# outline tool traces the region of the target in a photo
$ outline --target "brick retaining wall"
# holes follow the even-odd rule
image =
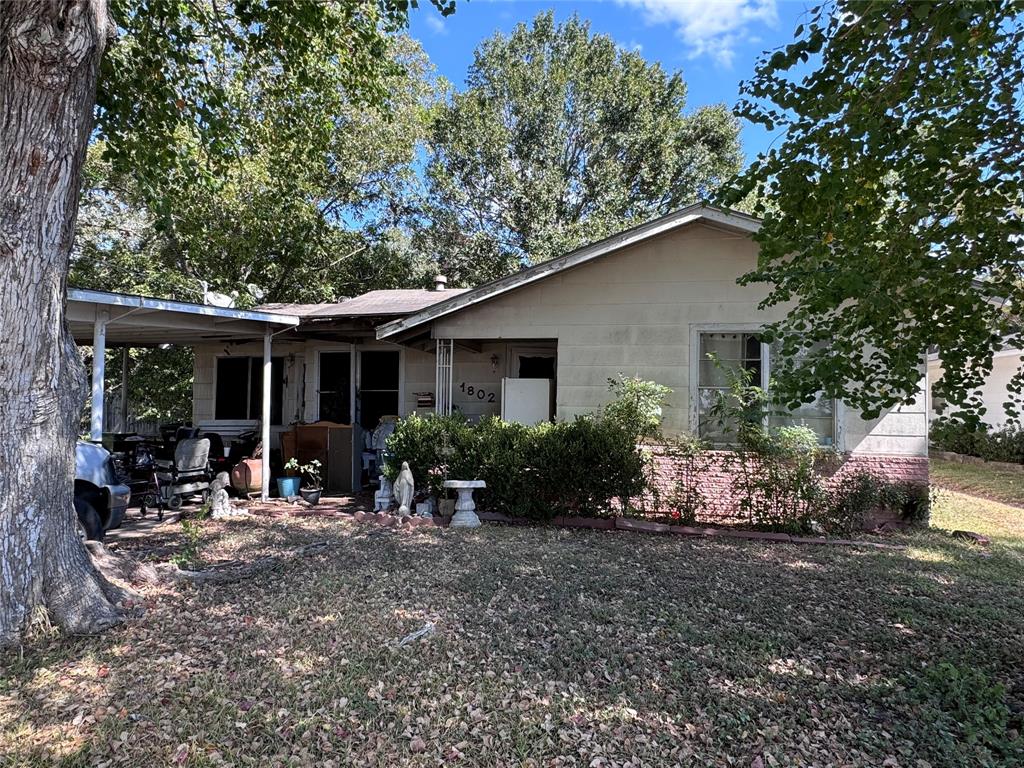
[[[720,523],[737,522],[740,516],[737,491],[733,487],[737,471],[736,454],[726,451],[709,451],[701,455],[701,460],[710,466],[690,481],[699,484],[705,499],[704,509],[697,516],[698,521]],[[929,481],[929,470],[927,457],[883,455],[843,454],[838,463],[820,467],[822,473],[828,475],[828,484],[832,486],[857,473],[865,472],[892,482],[906,482],[927,487]],[[664,446],[646,446],[653,454],[652,482],[662,492],[663,504],[674,487],[682,461],[664,453]]]

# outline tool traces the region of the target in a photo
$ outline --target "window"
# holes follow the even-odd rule
[[[319,356],[319,416],[321,420],[344,424],[349,424],[351,420],[351,354],[347,352],[322,352]]]
[[[219,420],[260,420],[262,413],[262,371],[263,359],[259,357],[218,357],[217,363],[214,419]],[[283,358],[273,357],[271,363],[271,425],[282,425],[283,402]]]
[[[371,430],[376,428],[382,416],[389,415],[399,415],[400,367],[400,353],[396,351],[367,351],[360,352],[361,384],[359,395],[359,423],[364,429]]]
[[[710,416],[710,411],[720,395],[729,390],[729,371],[748,370],[752,385],[767,388],[770,377],[774,350],[761,341],[756,332],[703,332],[699,334],[698,378],[697,396],[698,430],[701,437],[717,444],[727,444],[735,440],[735,426],[727,432],[719,422]],[[778,426],[792,425],[808,427],[816,433],[822,445],[833,445],[835,438],[835,404],[833,400],[820,395],[813,401],[785,414],[771,415],[769,425]],[[717,355],[717,362],[708,359],[709,354]]]

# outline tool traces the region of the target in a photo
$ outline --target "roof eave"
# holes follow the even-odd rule
[[[84,289],[68,289],[68,300],[94,304],[168,311],[238,320],[244,320],[288,326],[297,326],[300,320],[297,316],[278,313],[220,307],[131,295]]]

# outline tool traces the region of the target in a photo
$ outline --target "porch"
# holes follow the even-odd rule
[[[101,442],[107,429],[105,373],[106,352],[109,347],[122,349],[119,423],[125,425],[129,423],[128,399],[122,395],[128,388],[130,375],[127,350],[133,347],[152,347],[168,345],[194,346],[210,344],[254,343],[259,345],[261,352],[249,398],[255,397],[264,447],[270,445],[271,412],[273,407],[272,370],[274,337],[299,325],[299,318],[288,314],[227,308],[90,290],[69,289],[67,305],[68,324],[76,345],[93,347],[92,361],[89,439],[94,442]],[[262,499],[268,499],[270,477],[269,450],[263,450],[263,464]]]

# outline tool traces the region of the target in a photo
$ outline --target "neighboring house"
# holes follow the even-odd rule
[[[1003,405],[1010,399],[1011,394],[1008,388],[1011,380],[1024,366],[1024,351],[1009,344],[993,355],[993,369],[977,392],[985,409],[981,420],[992,429],[999,429],[1005,425],[1008,418]],[[947,415],[954,409],[948,406],[944,400],[934,394],[934,385],[943,375],[943,366],[939,352],[928,355],[928,381],[930,396],[929,421],[943,415]]]
[[[723,375],[705,356],[713,350],[726,363],[749,368],[761,382],[767,382],[773,362],[770,349],[757,338],[758,328],[785,315],[785,308],[759,311],[764,286],[738,286],[736,279],[755,265],[759,246],[750,239],[760,222],[746,215],[695,205],[473,290],[376,291],[336,304],[266,306],[260,310],[298,316],[301,323],[274,336],[272,431],[278,435],[294,423],[324,421],[352,425],[353,453],[361,451],[363,430],[373,430],[381,416],[458,411],[473,419],[492,414],[529,422],[544,418],[567,419],[599,410],[609,397],[608,380],[622,373],[656,381],[673,389],[664,415],[667,432],[693,431],[715,440],[715,428],[705,414],[715,392],[724,387]],[[890,477],[927,481],[927,420],[923,353],[920,397],[867,422],[841,403],[823,399],[792,414],[790,421],[812,427],[823,443]],[[193,420],[207,429],[227,435],[255,426],[260,407],[259,362],[262,345],[255,343],[196,345]]]

